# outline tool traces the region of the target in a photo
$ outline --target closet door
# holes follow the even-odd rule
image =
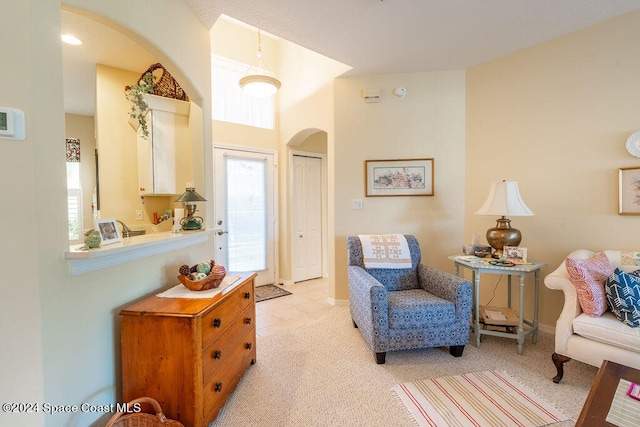
[[[293,249],[292,257],[293,267],[293,281],[297,282],[322,277],[322,160],[319,158],[294,155],[292,164],[293,172]]]

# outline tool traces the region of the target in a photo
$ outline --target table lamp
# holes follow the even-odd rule
[[[486,235],[487,241],[491,247],[495,249],[493,256],[499,258],[503,253],[503,246],[517,246],[521,243],[522,236],[520,231],[510,226],[511,220],[505,216],[532,216],[534,214],[525,204],[520,195],[516,181],[504,181],[493,183],[488,197],[484,204],[476,213],[482,215],[498,215],[502,217],[497,219],[496,227],[488,229]]]
[[[183,230],[197,230],[201,228],[203,221],[202,217],[194,216],[196,209],[196,201],[206,201],[206,199],[196,192],[194,186],[187,186],[185,192],[174,201],[179,202],[183,202],[185,206],[186,216],[179,221]]]

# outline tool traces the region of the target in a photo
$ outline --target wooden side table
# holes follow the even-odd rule
[[[522,356],[524,341],[527,336],[532,335],[534,343],[537,343],[539,299],[539,283],[540,269],[547,264],[530,260],[531,264],[516,265],[511,267],[492,265],[488,261],[470,261],[458,256],[449,256],[450,260],[454,261],[456,274],[460,277],[460,268],[465,268],[472,271],[472,279],[474,286],[473,328],[476,338],[476,347],[480,346],[481,335],[490,335],[516,339],[518,343],[518,354]],[[512,299],[511,286],[511,276],[518,276],[520,285],[519,294],[519,318],[516,333],[482,329],[480,325],[480,278],[483,273],[494,274],[508,274],[508,307],[511,308]],[[534,274],[535,279],[534,308],[533,321],[524,319],[524,297],[525,277],[529,274]],[[524,327],[525,323],[532,328],[526,331]]]
[[[606,421],[620,379],[624,379],[636,383],[640,383],[640,370],[606,360],[604,360],[596,376],[581,412],[576,423],[576,427],[585,426],[616,426]]]

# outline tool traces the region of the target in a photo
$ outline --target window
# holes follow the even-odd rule
[[[66,142],[67,164],[66,162],[67,178],[68,210],[68,221],[69,237],[70,243],[81,243],[83,234],[82,207],[82,196],[80,174],[80,140],[73,138],[68,138]]]
[[[212,54],[212,115],[214,120],[224,121],[267,129],[274,129],[275,115],[275,98],[254,98],[244,93],[239,86],[239,81],[246,73],[250,66]]]

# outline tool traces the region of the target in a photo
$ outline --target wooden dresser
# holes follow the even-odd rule
[[[217,415],[249,365],[255,363],[256,357],[254,274],[246,274],[212,298],[199,299],[150,297],[132,304],[121,311],[122,369],[122,401],[127,402],[139,397],[147,396],[158,400],[167,418],[178,420],[186,426],[200,427],[207,426]]]

